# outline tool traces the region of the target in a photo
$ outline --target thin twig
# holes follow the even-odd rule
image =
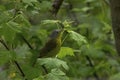
[[[64,0],[54,0],[53,4],[52,5],[53,9],[51,10],[52,14],[54,14],[56,16],[60,8],[60,7],[62,4]]]
[[[24,76],[25,78],[25,75],[23,71],[17,61],[14,60],[13,62],[15,63],[20,72],[23,78]],[[9,52],[10,50],[7,45],[4,41],[0,39],[0,42]],[[25,80],[27,80],[26,78]]]
[[[43,64],[42,67],[44,70],[47,75],[48,73],[48,72],[45,66]]]
[[[61,45],[62,45],[65,40],[66,40],[69,35],[68,32],[63,39]]]
[[[0,39],[0,42],[9,52],[9,48],[8,47],[3,40]]]
[[[30,45],[30,44],[25,38],[22,34],[21,37],[31,50],[32,49],[34,48]]]
[[[17,61],[14,61],[14,62],[17,66],[23,77],[25,77],[25,75],[23,71]]]
[[[93,69],[94,67],[94,65],[91,60],[89,56],[86,56],[86,58],[89,63],[89,64]],[[96,80],[100,80],[96,72],[93,73],[95,74],[93,74],[96,79]]]
[[[87,61],[88,61],[90,66],[93,68],[94,68],[94,63],[93,65],[92,61],[89,56],[86,56]],[[93,74],[96,79],[96,80],[100,80],[100,79],[97,73],[96,72],[95,70],[94,74]],[[86,34],[86,36],[89,40],[89,29],[87,27],[86,31],[87,29]],[[91,7],[89,2],[85,3],[87,4],[87,7]],[[91,12],[88,10],[87,13],[88,14]]]
[[[31,50],[35,49],[30,45],[30,44],[25,38],[25,37],[21,35],[21,37]],[[45,66],[43,64],[42,67],[44,70],[47,75],[48,73],[48,72]],[[36,62],[35,62],[31,65],[34,66]]]

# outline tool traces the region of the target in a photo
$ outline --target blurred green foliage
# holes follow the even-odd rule
[[[119,79],[120,71],[120,65],[116,57],[117,56],[114,45],[114,38],[111,26],[110,11],[110,7],[108,1],[109,0],[64,0],[64,1],[56,17],[54,17],[51,13],[52,8],[53,0],[0,0],[0,38],[1,42],[0,47],[0,80],[22,80],[24,79],[18,69],[13,62],[13,60],[17,60],[21,67],[25,75],[28,80],[89,80],[103,80],[101,79],[108,80],[106,79],[113,80],[117,80]],[[33,67],[29,64],[33,63],[31,62],[31,57],[37,53],[39,53],[39,51],[43,46],[47,40],[48,35],[49,35],[52,30],[60,28],[60,25],[57,23],[60,22],[64,25],[67,32],[65,32],[63,36],[63,40],[62,47],[59,54],[58,53],[58,58],[48,58],[38,59],[37,63],[38,64]],[[24,41],[21,37],[21,35],[25,37],[25,38],[31,45],[33,49],[31,50],[30,48]],[[45,65],[48,71],[48,74],[45,74],[43,69],[40,65]],[[4,48],[6,47],[2,45],[2,40],[4,41],[9,48],[9,51]],[[34,60],[34,56],[33,58],[32,60]]]

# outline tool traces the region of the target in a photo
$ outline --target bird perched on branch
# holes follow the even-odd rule
[[[54,30],[50,35],[48,40],[45,44],[43,48],[41,48],[40,53],[36,53],[36,56],[34,53],[33,56],[32,55],[31,59],[30,63],[31,61],[30,65],[34,66],[36,64],[37,58],[44,58],[51,57],[55,57],[60,50],[61,46],[61,39],[64,31],[63,27],[62,29],[59,30],[59,29]]]
[[[55,30],[50,34],[49,39],[45,45],[40,51],[40,55],[38,56],[39,58],[46,57],[55,57],[60,50],[61,46],[61,38],[64,31],[64,29],[58,30],[59,29]]]

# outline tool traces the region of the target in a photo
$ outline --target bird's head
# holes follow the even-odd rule
[[[61,30],[57,29],[55,30],[51,33],[49,37],[53,39],[56,39],[61,37],[64,31],[65,30]]]

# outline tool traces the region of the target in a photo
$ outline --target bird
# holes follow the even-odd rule
[[[48,41],[45,43],[44,47],[40,49],[40,53],[38,57],[39,58],[45,58],[50,57],[54,57],[58,54],[56,53],[59,53],[61,46],[61,41],[64,30],[65,29],[57,29],[53,30],[49,37]]]
[[[61,41],[63,33],[64,33],[64,29],[57,29],[53,30],[51,34],[50,34],[48,39],[45,44],[39,51],[40,52],[38,52],[35,54],[34,54],[31,56],[30,65],[34,67],[36,63],[38,58],[45,58],[56,57],[57,53],[59,53],[61,46],[62,41]]]

